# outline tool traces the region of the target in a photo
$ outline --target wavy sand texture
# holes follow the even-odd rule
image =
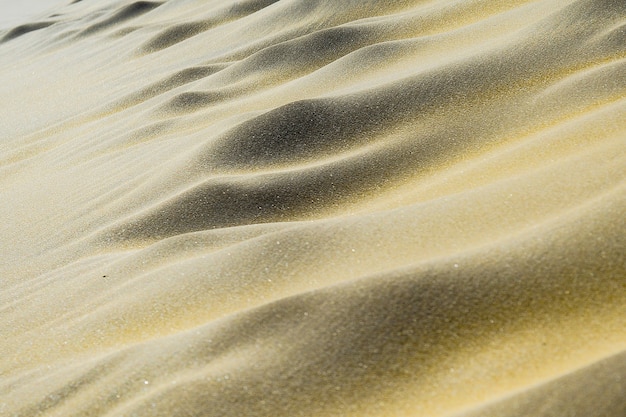
[[[69,3],[53,14],[0,32],[0,416],[591,416],[624,417],[626,410],[626,3],[621,0],[343,0],[178,0],[160,1],[84,0]]]

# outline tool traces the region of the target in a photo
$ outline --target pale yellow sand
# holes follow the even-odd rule
[[[0,35],[0,416],[625,416],[626,407],[626,4],[623,0],[461,1],[201,0],[139,1],[81,0]]]

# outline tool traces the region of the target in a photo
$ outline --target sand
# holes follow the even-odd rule
[[[623,417],[626,412],[626,5],[623,0],[380,0],[172,0],[166,1],[76,0],[0,33],[0,416],[505,416]]]

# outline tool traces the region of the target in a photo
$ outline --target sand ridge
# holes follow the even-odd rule
[[[84,0],[68,2],[54,13],[0,31],[0,303],[0,416],[171,416],[528,416],[623,416],[625,395],[626,303],[626,6],[619,0],[459,1],[418,0],[333,2],[324,0],[170,1]]]

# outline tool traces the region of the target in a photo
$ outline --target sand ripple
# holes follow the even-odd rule
[[[0,216],[0,416],[164,416],[179,415],[242,416],[624,416],[626,384],[626,4],[622,0],[464,1],[249,0],[245,1],[73,1],[51,15],[0,32]]]

